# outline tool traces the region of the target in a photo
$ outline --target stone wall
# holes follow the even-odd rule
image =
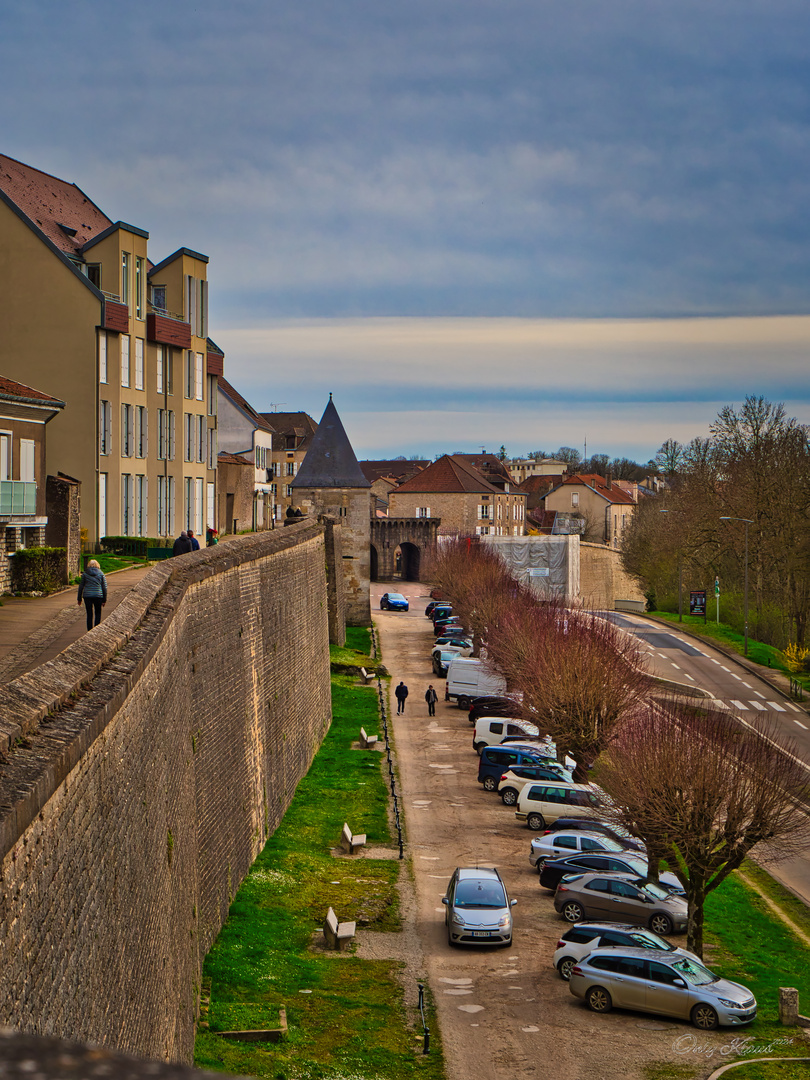
[[[580,543],[580,598],[587,607],[613,610],[616,600],[645,600],[638,579],[626,573],[623,567],[620,552],[602,544]]]
[[[66,551],[66,572],[68,581],[78,575],[81,571],[80,561],[81,551],[81,526],[80,483],[73,479],[59,474],[55,476],[49,475],[46,480],[46,501],[48,520],[45,532],[45,545],[53,547],[63,547]]]
[[[191,1061],[202,963],[224,920],[233,894],[268,836],[275,830],[331,721],[324,528],[306,523],[286,529],[248,536],[170,560],[154,568],[107,619],[54,660],[0,689],[0,1026],[98,1044],[157,1059]]]
[[[370,551],[372,495],[369,488],[317,488],[295,487],[293,498],[305,514],[329,516],[340,524],[342,533],[343,597],[346,625],[367,626],[371,623],[370,592],[371,555]]]

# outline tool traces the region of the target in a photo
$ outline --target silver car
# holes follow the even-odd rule
[[[704,1030],[711,1030],[720,1026],[742,1026],[754,1020],[757,1014],[756,999],[746,987],[715,975],[694,958],[641,948],[619,948],[595,949],[571,968],[569,986],[572,994],[583,999],[594,1012],[606,1012],[616,1006],[688,1020],[695,1026]]]
[[[568,981],[572,970],[576,963],[594,950],[614,947],[651,949],[666,952],[671,955],[685,955],[699,962],[699,957],[684,949],[674,946],[658,935],[643,927],[613,922],[584,922],[578,923],[563,933],[558,941],[552,964],[563,980]]]
[[[587,919],[618,921],[648,926],[653,932],[664,936],[685,931],[687,927],[688,909],[686,899],[671,894],[645,879],[634,876],[607,875],[596,873],[584,873],[578,876],[567,876],[558,884],[554,899],[555,908],[571,924]]]
[[[446,920],[449,944],[498,944],[508,947],[512,945],[512,920],[511,909],[517,901],[509,900],[503,882],[497,869],[481,867],[462,867],[455,870],[442,901],[446,908]]]

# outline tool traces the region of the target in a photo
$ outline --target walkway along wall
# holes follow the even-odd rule
[[[170,560],[152,570],[107,620],[55,659],[0,690],[0,886],[0,1025],[110,1046],[149,1057],[191,1062],[202,963],[227,914],[231,898],[264,843],[280,821],[331,722],[324,528],[306,524],[251,536]]]

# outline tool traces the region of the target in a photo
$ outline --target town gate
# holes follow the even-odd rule
[[[371,519],[371,581],[419,581],[424,573],[429,573],[427,567],[436,550],[438,528],[442,520],[437,517],[425,518],[383,518]]]

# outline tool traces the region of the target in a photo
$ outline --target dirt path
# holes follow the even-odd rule
[[[422,953],[438,1012],[449,1080],[519,1080],[524,1077],[554,1077],[563,1080],[642,1080],[644,1064],[667,1061],[696,1068],[695,1076],[706,1076],[712,1070],[707,1059],[678,1052],[674,1040],[694,1032],[687,1024],[637,1013],[617,1011],[603,1017],[592,1013],[574,997],[550,965],[559,935],[565,927],[528,861],[530,834],[494,794],[486,794],[477,781],[477,763],[466,713],[443,701],[444,682],[432,676],[430,663],[431,625],[422,613],[429,598],[419,583],[403,583],[402,590],[412,603],[409,614],[379,612],[379,596],[387,586],[372,585],[372,606],[392,689],[402,679],[410,689],[404,716],[396,716],[396,701],[391,709],[407,833],[406,853],[414,867],[417,950]],[[447,942],[441,899],[455,866],[476,863],[499,867],[512,897],[517,899],[513,948],[451,948]],[[429,719],[423,693],[431,681],[439,694],[436,718]],[[702,1046],[716,1045],[713,1065],[728,1036],[721,1033],[699,1033]]]

